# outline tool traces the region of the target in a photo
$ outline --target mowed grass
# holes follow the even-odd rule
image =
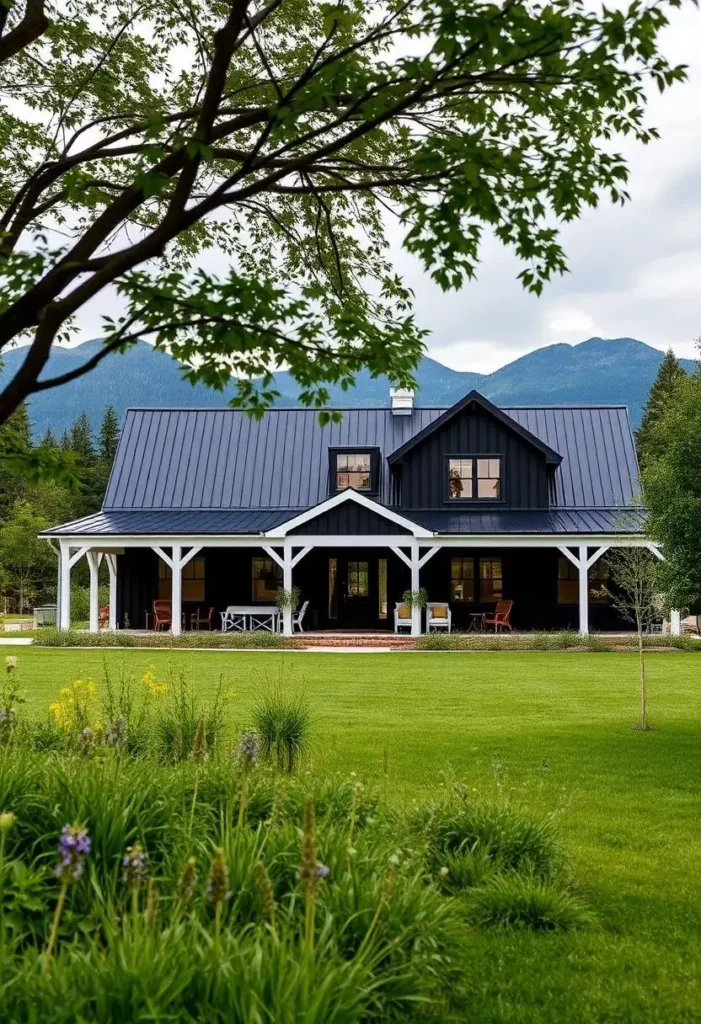
[[[431,799],[458,782],[474,795],[508,801],[535,812],[556,814],[571,858],[571,872],[600,923],[597,930],[555,937],[522,933],[467,932],[463,969],[465,1021],[475,1022],[617,1022],[668,1024],[701,1020],[701,658],[687,654],[651,654],[647,659],[652,733],[634,732],[638,711],[637,661],[635,655],[558,653],[380,654],[331,654],[56,650],[6,647],[3,652],[18,654],[20,682],[28,689],[30,714],[44,716],[59,687],[79,677],[100,680],[106,663],[115,676],[122,667],[138,676],[151,665],[159,678],[185,670],[203,693],[213,693],[221,677],[226,691],[236,691],[228,701],[232,732],[245,725],[257,690],[276,680],[308,693],[315,714],[313,771],[353,772],[386,788],[388,798],[406,801]]]

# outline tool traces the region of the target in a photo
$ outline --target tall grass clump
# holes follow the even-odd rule
[[[594,916],[581,899],[551,881],[512,873],[508,875],[494,875],[485,884],[471,892],[468,903],[468,917],[476,926],[546,931],[566,931],[594,926],[595,922]]]
[[[312,711],[310,701],[305,695],[287,690],[280,682],[266,687],[260,693],[251,713],[252,721],[260,739],[263,756],[283,770],[290,773],[294,771],[302,757],[309,749],[312,720]]]
[[[0,936],[3,946],[3,1019],[110,1024],[131,1020],[303,1021],[345,1024],[374,1020],[445,1019],[450,1010],[463,926],[454,901],[427,877],[421,855],[399,837],[399,821],[356,783],[292,776],[255,764],[248,766],[249,806],[260,812],[239,820],[240,770],[229,757],[166,765],[147,759],[136,761],[111,750],[90,762],[73,755],[0,750]]]

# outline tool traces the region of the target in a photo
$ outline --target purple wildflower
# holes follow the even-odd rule
[[[121,715],[108,725],[105,734],[105,744],[108,746],[121,748],[126,746],[128,729],[128,724],[125,716]]]
[[[138,888],[142,885],[146,878],[148,873],[148,856],[139,843],[135,843],[127,848],[124,856],[122,860],[123,876],[123,880],[131,887]]]
[[[330,872],[330,868],[326,865],[320,862],[317,862],[314,872],[317,878],[322,879],[327,878]]]
[[[63,884],[78,880],[83,872],[84,862],[91,849],[91,840],[85,827],[77,825],[66,825],[62,830],[58,846],[59,862],[56,869],[56,874]]]

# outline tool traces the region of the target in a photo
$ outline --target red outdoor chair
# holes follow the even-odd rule
[[[483,626],[493,626],[495,634],[501,629],[507,629],[512,632],[512,627],[510,623],[510,616],[513,604],[512,600],[499,600],[496,605],[493,615],[485,614],[482,619]]]

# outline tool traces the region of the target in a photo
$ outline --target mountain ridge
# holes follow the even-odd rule
[[[633,426],[638,426],[641,410],[664,353],[634,338],[603,339],[595,336],[574,345],[559,343],[536,349],[488,374],[455,370],[426,355],[418,366],[416,405],[449,406],[473,388],[498,405],[627,405]],[[234,393],[231,387],[219,392],[184,380],[178,364],[165,353],[157,352],[145,342],[140,342],[126,353],[109,358],[87,375],[57,389],[39,393],[30,399],[30,411],[35,437],[41,437],[48,426],[59,436],[84,409],[96,430],[107,405],[114,405],[121,418],[128,407],[224,407]],[[383,377],[373,378],[366,369],[358,375],[355,388],[346,391],[330,386],[330,407],[388,406],[389,381]],[[101,339],[92,339],[72,348],[54,348],[43,376],[47,378],[79,367],[99,349]],[[276,386],[280,394],[274,405],[299,407],[296,384],[286,371],[276,374]],[[0,373],[0,382],[15,373],[24,356],[22,348],[6,353]],[[694,360],[679,360],[687,371],[696,368]]]

